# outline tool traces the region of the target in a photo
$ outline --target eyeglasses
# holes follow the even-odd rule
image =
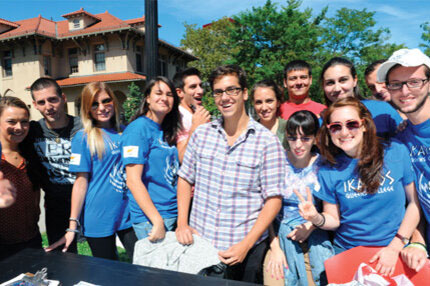
[[[110,98],[111,97],[103,99],[101,102],[96,102],[96,101],[92,103],[91,108],[91,109],[95,110],[99,108],[100,104],[105,105],[111,104],[113,100],[114,99]]]
[[[224,90],[220,89],[213,90],[213,96],[216,97],[220,97],[225,93],[229,96],[238,95],[242,88],[238,87],[229,87]]]
[[[398,90],[400,89],[406,84],[408,88],[413,88],[411,89],[420,88],[425,84],[425,82],[429,80],[428,78],[426,79],[410,79],[406,81],[400,82],[402,81],[396,81],[390,82],[386,85],[389,90]]]
[[[344,123],[344,124],[340,122],[335,122],[327,125],[327,127],[330,133],[335,134],[341,131],[344,125],[348,130],[353,132],[358,130],[361,126],[364,119],[360,119],[362,120],[349,120]]]
[[[301,142],[306,143],[311,141],[313,139],[310,137],[302,137],[292,136],[288,136],[286,137],[287,141],[295,142],[296,141],[301,140]]]

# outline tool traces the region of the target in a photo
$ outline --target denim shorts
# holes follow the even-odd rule
[[[147,221],[139,223],[133,224],[133,228],[135,232],[138,239],[138,240],[143,239],[149,236],[149,234],[152,228],[152,226],[151,222]],[[163,218],[166,231],[171,231],[175,230],[176,226],[177,217],[172,217],[174,218]]]

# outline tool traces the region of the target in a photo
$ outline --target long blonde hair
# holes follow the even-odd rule
[[[92,117],[90,112],[96,95],[103,91],[105,92],[112,98],[114,107],[114,115],[111,119],[110,122],[112,126],[117,132],[121,132],[121,127],[119,117],[119,106],[118,101],[113,92],[106,83],[102,82],[91,82],[84,87],[81,94],[81,104],[80,113],[81,119],[84,129],[84,131],[87,135],[87,140],[91,156],[97,155],[100,160],[105,153],[105,144],[104,140],[106,136],[101,128],[97,127],[97,122]]]

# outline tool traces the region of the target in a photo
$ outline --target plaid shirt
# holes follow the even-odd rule
[[[286,159],[284,151],[277,137],[264,127],[250,118],[246,131],[236,141],[232,146],[228,146],[226,134],[222,126],[222,120],[217,120],[200,126],[192,135],[189,141],[179,175],[191,184],[195,184],[195,189],[190,218],[190,226],[194,228],[206,239],[210,241],[218,250],[225,250],[244,239],[255,223],[266,199],[273,196],[280,196],[284,185]],[[260,242],[268,236],[267,230],[256,243]]]

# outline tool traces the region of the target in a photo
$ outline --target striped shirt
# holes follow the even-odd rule
[[[241,135],[232,146],[228,146],[226,133],[222,127],[221,119],[202,125],[193,132],[188,144],[179,176],[195,186],[194,197],[190,217],[190,226],[194,228],[206,239],[210,241],[218,250],[225,250],[244,239],[255,223],[266,199],[275,196],[280,196],[284,185],[285,169],[286,160],[284,151],[277,137],[250,117],[246,131]],[[257,242],[258,243],[265,239],[268,235],[267,230]]]

